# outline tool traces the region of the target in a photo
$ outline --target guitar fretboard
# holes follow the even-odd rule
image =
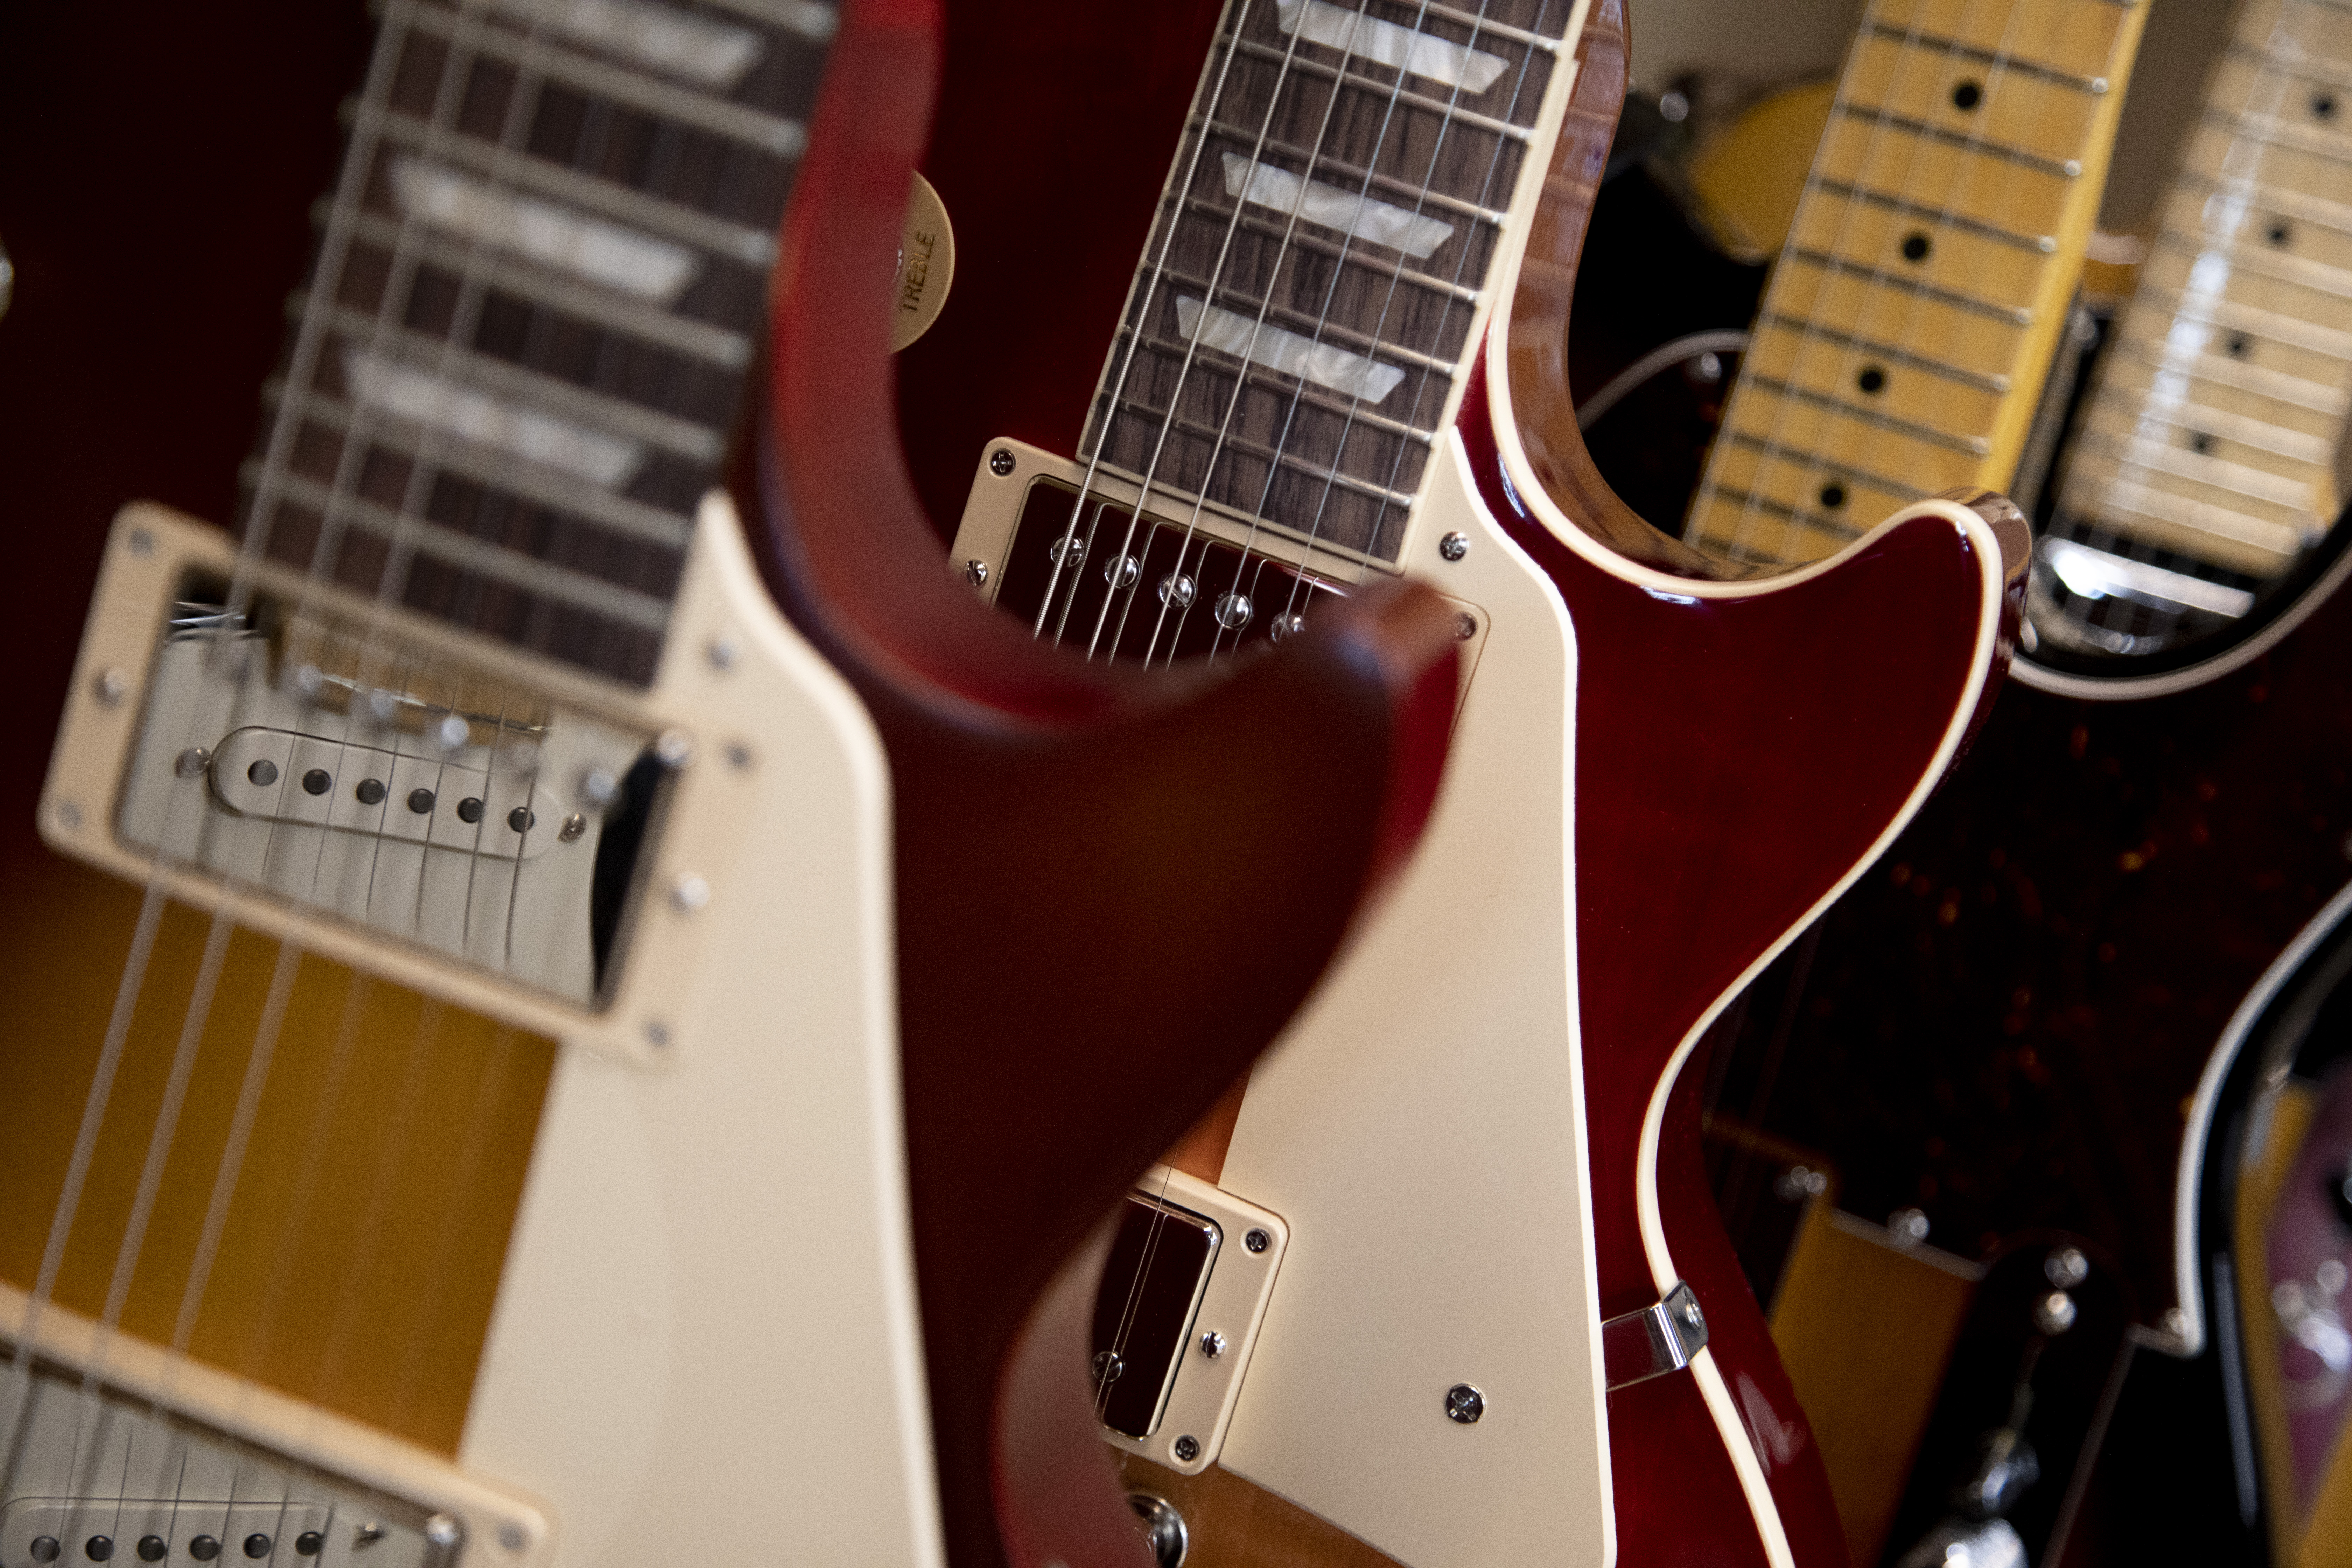
[[[801,151],[834,11],[806,0],[387,0],[365,88],[352,105],[341,181],[316,215],[320,243],[278,374],[266,389],[264,437],[246,472],[245,534],[270,556],[371,595],[602,673],[641,683],[654,668],[698,501],[718,479],[761,320],[775,231]]]
[[[1786,563],[1827,555],[1914,499],[1959,484],[2004,488],[2017,466],[2077,274],[2147,6],[2143,0],[1879,0],[1866,11],[1685,530],[1692,542],[1735,559]]]
[[[1473,352],[1471,334],[1522,176],[1541,169],[1528,154],[1554,75],[1567,69],[1571,0],[1495,0],[1484,5],[1417,5],[1409,0],[1233,0],[1210,60],[1097,398],[1082,452],[1119,475],[1149,482],[1148,506],[1180,512],[1195,501],[1357,558],[1393,562],[1430,455]]]
[[[2242,11],[2186,151],[2158,231],[2074,442],[2055,523],[2042,551],[2061,589],[2087,601],[2111,595],[2138,607],[2138,625],[2105,625],[2101,637],[2149,635],[2187,609],[2234,619],[2252,609],[2259,585],[2287,572],[2333,525],[2344,502],[2340,452],[2352,404],[2352,13],[2340,0],[2252,0]]]

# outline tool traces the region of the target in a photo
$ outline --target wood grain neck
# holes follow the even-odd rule
[[[1702,548],[1742,562],[1799,562],[1832,553],[1910,500],[1956,486],[2007,487],[2019,465],[2076,283],[2147,5],[2121,0],[2018,0],[1963,7],[1945,0],[1877,0],[1865,14],[1684,536]]]

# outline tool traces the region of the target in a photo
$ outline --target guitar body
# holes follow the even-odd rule
[[[1281,1216],[1289,1239],[1220,1447],[1189,1458],[1168,1426],[1125,1447],[1128,1483],[1175,1505],[1201,1563],[1397,1562],[1425,1568],[1521,1561],[1841,1563],[1845,1549],[1807,1432],[1718,1224],[1697,1162],[1695,1047],[1729,996],[1872,859],[1951,763],[1986,694],[2009,605],[2001,542],[1972,509],[1927,502],[1832,562],[1786,578],[1723,582],[1650,562],[1664,543],[1593,479],[1577,442],[1559,349],[1582,227],[1622,88],[1622,13],[1596,4],[1520,266],[1426,484],[1399,567],[1464,610],[1472,637],[1448,773],[1420,854],[1233,1109],[1168,1157],[1186,1173]],[[898,408],[912,480],[933,520],[964,517],[950,556],[991,592],[1034,545],[992,479],[1078,473],[1069,462],[1223,7],[1202,0],[1132,19],[1080,5],[947,8],[942,92],[921,168],[953,221],[958,270],[946,312],[898,362]],[[1604,1344],[1601,1321],[1657,1310],[1682,1282],[1702,1304],[1706,1342],[1684,1368],[1638,1366]],[[1484,1401],[1474,1422],[1446,1417],[1457,1384]]]

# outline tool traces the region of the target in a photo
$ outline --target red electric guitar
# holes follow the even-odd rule
[[[1578,446],[1560,353],[1574,256],[1623,86],[1622,13],[1613,5],[1189,0],[1139,16],[1069,4],[1001,8],[892,0],[851,12],[888,61],[835,81],[809,181],[832,152],[854,160],[861,195],[794,264],[783,321],[780,426],[804,519],[826,508],[901,532],[917,508],[954,538],[943,574],[1034,637],[1113,665],[1255,659],[1372,584],[1418,580],[1451,600],[1465,673],[1447,774],[1422,852],[1279,1047],[1129,1200],[1094,1314],[1096,1408],[1160,1561],[1405,1563],[1838,1563],[1844,1548],[1805,1427],[1717,1220],[1699,1164],[1689,1053],[1727,998],[1874,857],[1957,754],[1999,658],[2021,531],[1998,500],[1923,502],[1822,566],[1765,577],[1681,550],[1612,502]],[[892,410],[861,358],[877,330],[852,306],[896,269],[929,330],[896,360],[896,409],[912,493],[872,445]],[[1034,811],[973,811],[959,852],[1017,859],[1057,830]],[[1107,1041],[1227,982],[1208,969],[1104,1005]],[[1043,1562],[1016,1489],[999,1489],[1019,1563]],[[1278,900],[1295,878],[1279,856],[1247,879],[1246,896]],[[929,1301],[933,1391],[961,1374]],[[901,233],[910,172],[944,210]],[[826,135],[892,83],[901,110]],[[1292,843],[1320,835],[1320,802],[1292,798]],[[1027,980],[1069,978],[1062,954],[1029,951]],[[974,1006],[1004,972],[975,970]]]

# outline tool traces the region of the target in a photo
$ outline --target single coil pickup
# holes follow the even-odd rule
[[[236,816],[325,828],[499,858],[535,858],[566,836],[567,819],[556,797],[520,773],[501,774],[458,761],[405,754],[266,727],[249,726],[228,733],[205,759],[184,752],[173,764],[192,773],[202,766],[215,803]]]

